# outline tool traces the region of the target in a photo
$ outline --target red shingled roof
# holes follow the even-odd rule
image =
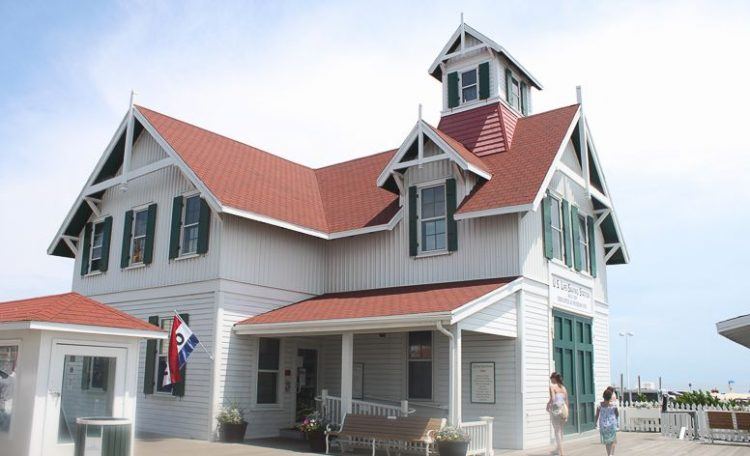
[[[513,281],[515,277],[397,287],[350,292],[326,294],[304,301],[286,306],[239,322],[237,325],[269,323],[282,323],[308,321],[379,317],[452,311],[465,304],[489,293]]]
[[[125,313],[74,292],[68,293],[0,303],[0,323],[21,322],[41,322],[71,324],[126,329],[152,331],[159,332],[159,328]]]
[[[377,186],[377,178],[396,151],[384,152],[318,169],[313,169],[137,105],[138,110],[179,155],[223,205],[325,233],[336,233],[389,223],[398,211],[398,196]],[[520,118],[500,102],[444,117],[434,130],[469,163],[492,175],[491,180],[481,184],[461,204],[457,213],[464,213],[532,203],[577,110],[578,105]]]
[[[579,105],[574,105],[519,119],[515,129],[513,142],[509,151],[481,157],[489,167],[493,175],[492,179],[477,186],[458,208],[458,214],[520,205],[531,204],[539,191],[546,175],[578,110]]]

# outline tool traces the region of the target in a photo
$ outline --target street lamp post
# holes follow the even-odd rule
[[[635,335],[631,332],[620,332],[619,335],[625,338],[625,353],[626,361],[625,359],[626,369],[625,367],[626,384],[628,391],[629,401],[632,405],[632,391],[630,387],[629,366],[629,338]]]

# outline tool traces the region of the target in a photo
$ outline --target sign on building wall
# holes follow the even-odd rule
[[[471,362],[470,366],[471,382],[470,380],[471,394],[471,403],[495,404],[495,362]]]
[[[593,293],[591,288],[579,284],[556,275],[552,274],[550,277],[550,302],[553,307],[568,309],[577,312],[583,312],[590,315],[593,311]]]

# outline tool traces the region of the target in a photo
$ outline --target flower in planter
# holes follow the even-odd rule
[[[436,434],[435,439],[438,442],[470,442],[470,437],[466,431],[458,427],[447,426],[441,430]]]
[[[328,423],[316,412],[314,412],[306,417],[303,421],[298,427],[299,430],[305,433],[320,431],[325,431]]]
[[[217,417],[217,421],[221,424],[240,424],[244,423],[244,411],[235,403],[223,407]]]

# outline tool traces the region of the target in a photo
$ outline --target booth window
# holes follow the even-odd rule
[[[409,332],[408,353],[408,399],[414,399],[428,400],[432,399],[432,333],[429,331]]]
[[[14,408],[14,393],[16,382],[16,373],[18,361],[18,345],[2,345],[0,342],[0,433],[5,433],[9,432],[11,420]]]
[[[280,357],[280,340],[269,338],[259,338],[258,359],[257,390],[257,404],[274,404],[278,403],[278,388]]]
[[[110,358],[102,357],[83,357],[82,389],[88,389],[105,391],[107,390]]]

